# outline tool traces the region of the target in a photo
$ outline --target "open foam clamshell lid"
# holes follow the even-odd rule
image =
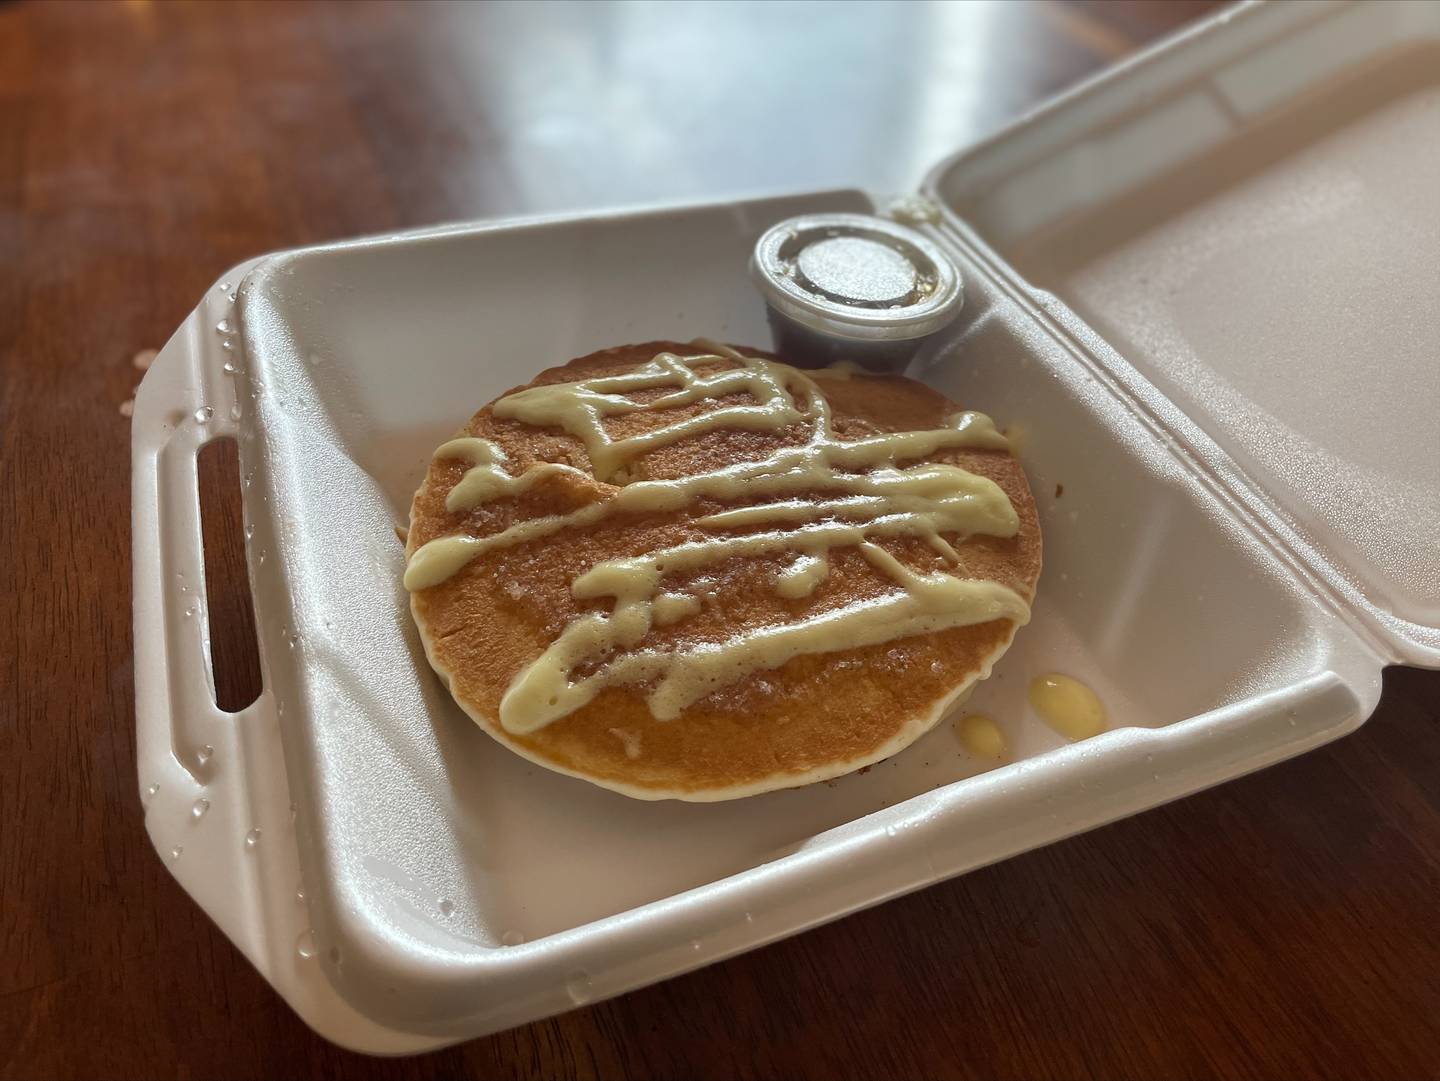
[[[1222,16],[1234,32],[1214,34],[1212,23],[1078,88],[989,140],[941,164],[927,179],[925,193],[951,213],[941,228],[1033,310],[1035,318],[1109,375],[1174,437],[1176,448],[1234,498],[1238,509],[1385,660],[1440,665],[1440,4],[1248,4]]]

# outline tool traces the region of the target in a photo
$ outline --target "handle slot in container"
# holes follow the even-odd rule
[[[204,574],[208,641],[205,651],[212,694],[217,708],[228,713],[236,713],[253,703],[263,690],[244,532],[238,445],[234,437],[226,434],[201,446],[196,455],[197,488],[202,532],[201,560]]]

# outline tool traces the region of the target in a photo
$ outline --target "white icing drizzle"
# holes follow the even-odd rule
[[[617,738],[621,743],[626,757],[630,759],[638,758],[642,752],[642,739],[641,735],[630,730],[618,728],[609,728],[609,733]]]
[[[499,723],[510,733],[532,733],[580,708],[606,687],[652,682],[646,701],[656,719],[672,719],[697,700],[758,670],[776,668],[795,656],[873,645],[901,637],[1000,619],[1026,622],[1029,607],[1016,592],[998,583],[909,568],[877,542],[878,537],[919,537],[952,564],[959,556],[942,534],[1014,536],[1019,520],[1003,491],[990,480],[946,463],[896,464],[949,447],[1007,448],[1007,442],[982,413],[958,413],[941,429],[841,440],[832,433],[828,403],[813,378],[791,367],[703,342],[706,354],[686,358],[665,352],[632,373],[528,388],[497,401],[494,415],[562,430],[583,441],[598,481],[619,480],[634,457],[684,437],[720,428],[776,430],[804,422],[812,427],[807,443],[775,450],[768,458],[668,480],[635,481],[567,514],[530,519],[488,537],[438,537],[411,554],[404,585],[414,592],[441,583],[482,553],[588,525],[617,513],[677,511],[700,498],[758,501],[699,517],[696,524],[719,535],[638,556],[605,560],[574,580],[571,593],[579,600],[614,598],[611,613],[589,612],[574,619],[538,659],[517,675],[501,700]],[[653,627],[671,624],[699,610],[699,597],[664,590],[664,578],[739,557],[796,554],[776,578],[776,592],[792,600],[809,596],[829,571],[828,552],[835,547],[855,547],[901,591],[728,639],[665,649],[638,648]],[[445,443],[435,454],[469,461],[472,466],[446,497],[453,512],[516,495],[557,472],[589,477],[570,466],[540,463],[512,476],[501,448],[488,440],[466,437]],[[743,392],[755,402],[727,405],[631,436],[615,439],[606,430],[605,417],[663,411]],[[677,389],[643,403],[624,395],[669,386]],[[813,491],[834,493],[833,499],[796,498]],[[576,667],[598,665],[588,676],[573,678]],[[734,536],[725,530],[770,527]],[[740,367],[713,368],[728,359]]]
[[[779,595],[788,599],[799,599],[810,595],[821,581],[828,575],[829,569],[828,557],[824,554],[803,554],[780,573],[777,579],[776,590]]]
[[[644,368],[632,373],[577,382],[534,386],[498,400],[493,415],[539,426],[558,425],[585,444],[597,480],[610,480],[630,460],[642,453],[687,436],[722,428],[776,429],[802,419],[787,389],[785,366],[764,361],[702,375],[691,370],[691,364],[724,359],[715,355],[686,358],[663,352]],[[645,433],[617,440],[611,439],[604,426],[606,416],[670,409],[745,391],[758,400],[758,404],[732,405],[704,412]],[[649,403],[637,403],[623,396],[628,392],[653,388],[675,382],[680,388]]]
[[[463,510],[500,498],[516,496],[550,476],[571,474],[588,481],[587,474],[568,465],[551,463],[537,464],[518,476],[510,474],[504,467],[506,457],[502,449],[492,441],[471,437],[462,437],[448,441],[436,450],[434,458],[454,457],[470,462],[472,466],[446,497],[446,509],[452,512]]]
[[[665,626],[676,622],[699,611],[702,603],[699,598],[688,594],[674,593],[661,593],[656,596],[652,603],[653,620],[656,626]]]

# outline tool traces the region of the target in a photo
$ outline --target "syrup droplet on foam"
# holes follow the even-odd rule
[[[1029,684],[1028,696],[1031,705],[1039,716],[1054,730],[1069,740],[1076,741],[1092,737],[1104,731],[1108,725],[1104,705],[1092,689],[1074,678],[1057,673],[1048,673],[1035,677]]]
[[[961,718],[955,725],[956,733],[963,748],[971,755],[977,758],[998,760],[1004,757],[1007,751],[1006,742],[1002,731],[994,720],[986,716],[978,714],[972,714]]]

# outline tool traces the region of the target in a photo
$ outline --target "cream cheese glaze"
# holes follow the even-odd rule
[[[1009,449],[1005,438],[982,413],[957,413],[944,428],[843,440],[833,434],[829,406],[817,381],[796,368],[708,343],[697,343],[705,352],[689,357],[665,352],[631,373],[526,388],[496,401],[493,415],[536,426],[560,428],[584,443],[597,481],[618,485],[603,498],[565,514],[529,519],[490,536],[437,537],[411,554],[403,583],[413,592],[440,584],[485,552],[526,542],[623,513],[676,511],[702,498],[752,501],[695,519],[715,536],[636,556],[602,561],[570,583],[577,600],[614,598],[612,611],[580,614],[510,685],[500,702],[499,724],[513,734],[533,733],[580,708],[606,687],[650,683],[646,701],[656,719],[672,719],[699,699],[756,671],[776,668],[796,656],[874,645],[906,636],[1003,619],[1025,623],[1030,613],[1025,599],[1003,584],[911,569],[876,541],[886,537],[919,537],[953,565],[959,557],[943,535],[1014,537],[1020,523],[1008,498],[995,482],[955,466],[937,463],[898,464],[948,448]],[[795,600],[810,595],[827,574],[831,549],[856,547],[899,591],[791,622],[712,642],[666,648],[638,648],[653,627],[681,621],[701,607],[698,598],[666,588],[665,578],[739,557],[790,555],[774,583],[778,595]],[[628,481],[628,467],[636,457],[679,439],[720,428],[776,430],[798,423],[812,426],[805,445],[778,448],[766,458],[672,479]],[[434,456],[462,460],[472,466],[446,496],[452,513],[516,495],[556,474],[588,475],[570,466],[543,462],[511,475],[502,449],[489,440],[463,436],[441,445]],[[745,392],[753,402],[729,404],[630,437],[611,438],[604,419],[634,412],[657,412]],[[669,387],[674,391],[639,402],[628,394]],[[578,680],[573,672],[612,657]],[[739,366],[714,370],[724,360]]]

